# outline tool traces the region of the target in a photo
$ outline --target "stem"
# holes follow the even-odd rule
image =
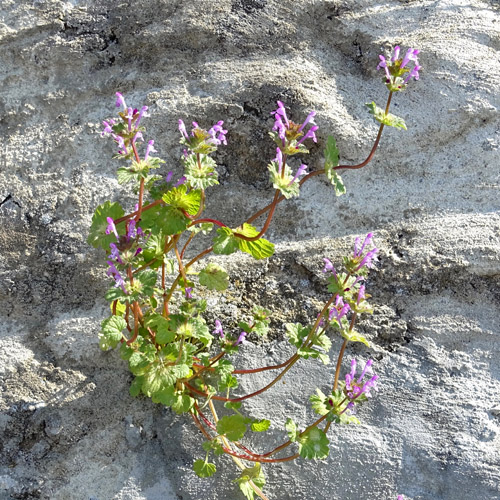
[[[233,460],[240,469],[243,470],[246,468],[242,462],[239,459],[235,453],[230,450],[230,444],[225,436],[221,436],[222,441],[226,444],[227,450],[223,446],[223,449],[231,455]],[[258,496],[263,500],[269,500],[260,489],[253,481],[249,480],[249,484]],[[209,401],[209,406],[214,417],[215,422],[219,421],[218,420],[216,411],[212,401]]]
[[[115,225],[128,220],[132,218],[137,215],[140,211],[135,211],[131,213],[115,220],[114,221]],[[150,209],[159,204],[163,203],[163,201],[161,200],[157,200],[143,207],[141,213],[142,213]]]
[[[345,338],[339,353],[338,359],[336,367],[335,377],[333,389],[334,391],[337,389],[338,385],[338,381],[340,373],[341,364],[344,353],[348,342]]]
[[[371,151],[365,161],[357,165],[351,166],[345,165],[341,165],[334,167],[334,170],[347,169],[358,169],[363,167],[367,165],[372,159],[378,146],[384,126],[381,122],[379,129],[376,139]],[[389,109],[392,97],[393,92],[390,92],[388,98],[386,105],[385,112],[387,114]]]
[[[143,201],[144,189],[144,178],[141,177],[140,183],[139,194],[138,208],[137,213],[135,219],[137,223],[141,217]],[[132,140],[132,147],[136,161],[138,164],[140,161],[139,157],[135,143]]]
[[[278,203],[278,199],[280,198],[279,191],[280,190],[276,190],[272,203],[269,205],[270,209],[267,219],[262,229],[256,236],[250,237],[244,235],[240,233],[234,233],[234,236],[243,239],[247,241],[255,241],[259,239],[268,229],[275,211],[275,209]]]
[[[343,357],[348,341],[349,340],[345,339],[344,340],[343,344],[339,353],[336,369],[333,389],[334,391],[337,389],[338,385],[338,381],[340,373],[341,364]],[[352,331],[353,328],[355,323],[357,314],[355,313],[354,313],[350,324],[349,331]]]

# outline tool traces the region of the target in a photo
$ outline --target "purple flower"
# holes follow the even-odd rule
[[[307,165],[303,164],[298,168],[298,169],[295,175],[292,180],[289,184],[289,186],[293,184],[298,178],[298,177],[307,173],[306,171],[307,169]]]
[[[372,388],[377,390],[376,383],[379,375],[374,375],[360,387],[360,385],[367,371],[371,371],[371,365],[373,364],[373,360],[368,360],[361,374],[357,380],[355,379],[356,369],[356,361],[354,358],[351,362],[351,371],[345,376],[347,396],[352,400],[356,399],[363,394],[367,397],[371,396],[370,392]]]
[[[109,234],[114,233],[115,237],[116,235],[117,240],[119,240],[119,236],[113,219],[111,217],[107,217],[108,226],[107,227],[105,232],[109,235]]]
[[[179,119],[178,122],[179,126],[179,130],[185,139],[189,140],[189,136],[188,136],[186,128],[184,123],[182,119]]]
[[[313,142],[317,142],[317,139],[315,133],[319,128],[319,127],[315,125],[316,126],[311,127],[305,135],[297,142],[296,147],[298,150],[298,146],[307,139],[312,138]]]
[[[147,161],[150,153],[153,152],[157,152],[154,148],[154,140],[150,140],[148,143],[148,144],[145,155],[144,161]]]
[[[242,331],[239,336],[237,340],[234,344],[234,345],[238,345],[242,343],[244,341],[247,334],[247,332]]]
[[[129,132],[132,131],[132,120],[134,115],[134,111],[132,108],[128,108],[127,117],[126,115],[128,122],[128,130]]]
[[[307,124],[310,123],[314,124],[314,118],[316,114],[316,112],[315,111],[311,111],[307,117],[298,130],[300,132],[304,129]]]
[[[193,288],[191,287],[189,287],[185,289],[185,295],[187,299],[192,299],[192,294]]]
[[[272,161],[274,161],[278,163],[278,173],[281,173],[283,165],[283,156],[280,148],[277,148],[276,150],[277,154],[276,158]]]
[[[363,257],[363,252],[366,246],[373,243],[373,233],[368,233],[362,245],[360,247],[360,237],[356,238],[354,248],[354,257],[359,263],[354,272],[358,271],[360,269],[365,266],[369,268],[373,267],[373,262],[376,258],[376,255],[379,249],[374,248],[368,252]]]
[[[285,145],[286,137],[286,128],[281,118],[277,113],[275,116],[276,120],[272,130],[274,131],[278,131],[278,135],[279,137],[282,141],[283,146]]]
[[[359,265],[355,270],[354,272],[358,271],[360,269],[365,266],[369,268],[373,267],[373,261],[375,261],[378,250],[377,248],[374,248],[367,253],[361,261]]]
[[[323,258],[323,260],[325,264],[323,271],[323,273],[325,273],[329,271],[333,273],[336,277],[337,275],[335,269],[331,261],[327,258]]]
[[[138,128],[142,118],[144,117],[148,117],[151,116],[147,113],[148,107],[149,106],[143,106],[135,123],[135,127],[136,129]]]
[[[386,59],[383,55],[379,55],[380,62],[379,63],[377,67],[377,69],[378,71],[381,67],[384,68],[386,75],[387,79],[390,80],[391,78],[391,76],[388,68]]]
[[[112,127],[115,123],[116,122],[112,119],[110,119],[109,122],[105,121],[101,122],[104,126],[105,127],[101,134],[101,136],[104,136],[105,134],[109,134],[113,133],[113,131]]]
[[[346,315],[350,308],[349,304],[344,304],[342,297],[337,296],[336,302],[334,307],[329,311],[329,319],[330,323],[334,317],[341,327],[341,318]]]
[[[117,269],[112,261],[106,261],[109,266],[107,273],[108,276],[112,276],[115,281],[115,287],[121,287],[124,293],[127,294],[127,292],[125,288],[125,282]]]
[[[169,171],[166,176],[165,181],[166,183],[170,183],[171,180],[173,176],[173,171]]]
[[[110,243],[111,252],[110,253],[110,257],[115,260],[119,262],[121,264],[123,264],[123,262],[120,257],[119,251],[115,243]]]
[[[392,62],[396,62],[399,58],[400,51],[400,47],[399,46],[395,46],[393,55],[391,59]]]
[[[369,244],[374,244],[372,243],[373,237],[373,233],[368,233],[361,247],[359,247],[360,239],[359,237],[356,238],[354,246],[354,256],[357,257],[361,256],[365,247]]]
[[[179,186],[185,183],[186,181],[186,177],[184,176],[182,176],[173,187],[174,187],[174,188]]]
[[[413,61],[417,66],[418,64],[418,60],[417,55],[421,52],[417,49],[409,48],[403,59],[401,63],[400,68],[403,68],[409,61]]]
[[[144,139],[142,134],[139,130],[134,136],[132,140],[132,143],[135,144],[135,143],[139,138],[142,141],[144,141]]]
[[[287,117],[285,108],[284,104],[280,101],[277,101],[278,107],[275,111],[270,114],[275,114],[275,118],[277,119],[276,115],[280,115],[282,119],[284,119],[287,129],[289,126],[289,122]]]
[[[361,301],[365,298],[365,286],[363,285],[361,285],[358,291],[357,298],[357,305],[359,305]]]
[[[416,65],[410,72],[405,79],[403,83],[403,84],[407,84],[409,80],[413,77],[416,79],[414,80],[419,80],[419,71],[421,68],[421,66]]]
[[[224,338],[224,334],[221,322],[217,319],[215,322],[215,324],[216,328],[214,329],[212,333],[220,335],[221,338]]]
[[[127,236],[127,241],[131,241],[129,240],[134,239],[138,236],[142,236],[144,234],[141,228],[137,226],[136,228],[136,223],[135,219],[132,219],[128,224],[126,238]]]
[[[218,145],[222,144],[227,145],[227,143],[225,135],[226,135],[228,131],[224,129],[223,128],[222,126],[224,122],[221,120],[211,128],[208,132],[211,137],[211,142],[218,146]]]
[[[127,110],[127,107],[124,99],[121,93],[120,92],[116,92],[116,96],[117,98],[116,103],[116,107],[120,107],[123,106],[124,110]]]

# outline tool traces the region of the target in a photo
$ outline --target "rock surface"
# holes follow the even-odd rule
[[[96,337],[107,307],[102,296],[107,286],[102,256],[85,243],[93,211],[99,203],[128,196],[115,180],[116,162],[108,161],[113,145],[99,136],[101,119],[114,115],[114,92],[120,90],[134,106],[149,105],[148,133],[169,168],[180,174],[177,118],[209,124],[223,118],[229,130],[227,150],[218,155],[222,182],[209,197],[209,213],[235,227],[272,197],[265,166],[274,153],[267,133],[276,99],[284,101],[296,118],[317,109],[320,141],[306,161],[311,169],[321,168],[322,144],[329,133],[336,137],[344,164],[363,161],[378,130],[363,105],[372,99],[382,105],[387,93],[375,68],[380,54],[398,44],[421,49],[422,78],[394,99],[393,112],[405,117],[409,131],[386,130],[374,160],[367,168],[342,174],[349,193],[337,199],[324,179],[316,177],[304,186],[300,199],[280,205],[268,237],[278,243],[276,255],[264,263],[232,255],[226,264],[234,284],[213,307],[228,318],[244,302],[259,300],[276,312],[272,337],[245,345],[243,365],[279,362],[290,352],[280,323],[313,318],[325,296],[322,257],[340,258],[356,236],[373,230],[382,256],[368,283],[378,309],[360,325],[373,344],[371,349],[352,347],[346,357],[374,358],[382,381],[376,397],[359,412],[362,425],[331,430],[332,450],[328,460],[266,466],[270,499],[395,499],[398,493],[415,500],[488,500],[500,498],[500,237],[499,192],[500,9],[495,0],[389,0],[378,4],[368,0],[219,0],[156,0],[133,3],[110,0],[4,0],[0,6],[0,128],[3,146],[0,161],[0,487],[1,499],[186,500],[243,498],[231,481],[237,470],[225,459],[215,477],[200,481],[191,470],[193,460],[202,456],[200,436],[190,421],[144,399],[132,399],[128,393],[130,375],[116,352],[100,353]],[[279,387],[248,405],[258,415],[271,415],[277,425],[270,438],[280,441],[286,411],[304,426],[312,418],[306,400],[318,384],[326,393],[333,368],[302,360]],[[259,387],[269,379],[264,375],[255,382]]]

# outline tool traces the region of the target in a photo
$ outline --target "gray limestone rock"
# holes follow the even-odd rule
[[[276,100],[284,100],[294,118],[316,109],[319,140],[306,161],[312,171],[322,167],[322,147],[328,134],[336,137],[343,164],[362,162],[371,148],[377,129],[364,104],[374,100],[382,106],[387,92],[376,69],[378,55],[398,44],[420,48],[421,78],[393,100],[393,112],[405,118],[409,131],[385,130],[374,160],[366,168],[342,173],[348,194],[336,199],[329,184],[319,176],[304,185],[300,198],[280,205],[267,237],[277,243],[277,253],[266,263],[237,254],[222,260],[233,283],[226,293],[208,300],[213,314],[231,321],[241,306],[258,301],[273,311],[272,333],[264,340],[250,338],[239,356],[243,366],[279,363],[292,351],[284,339],[283,322],[313,319],[326,296],[322,257],[338,261],[356,237],[374,231],[381,261],[367,284],[377,311],[359,324],[373,347],[350,346],[346,357],[375,358],[381,389],[359,413],[362,425],[330,430],[331,452],[328,460],[267,465],[269,499],[396,499],[397,493],[414,500],[490,500],[500,498],[500,229],[499,198],[500,10],[495,0],[389,0],[384,2],[331,0],[156,0],[132,3],[114,0],[4,0],[0,6],[0,131],[2,139],[0,175],[0,499],[192,500],[244,498],[232,482],[237,472],[228,458],[218,459],[219,473],[203,481],[192,472],[192,461],[203,456],[201,436],[191,421],[147,400],[129,397],[130,373],[116,352],[99,352],[97,334],[108,307],[103,297],[107,284],[102,254],[85,244],[94,208],[108,199],[134,203],[128,191],[116,182],[112,142],[100,137],[101,121],[114,115],[114,92],[121,91],[133,106],[149,105],[148,132],[169,170],[180,176],[177,119],[196,120],[207,126],[222,118],[229,130],[227,147],[217,155],[221,184],[209,193],[208,213],[234,227],[270,201],[271,194],[266,167],[275,150],[268,136]],[[327,392],[333,367],[301,360],[279,386],[247,404],[255,416],[270,416],[275,425],[261,448],[283,441],[286,414],[305,426],[313,417],[306,401],[318,386]],[[266,373],[251,382],[243,378],[241,391],[254,390],[269,381]]]

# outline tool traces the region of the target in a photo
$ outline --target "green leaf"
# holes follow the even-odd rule
[[[296,442],[300,434],[295,423],[291,418],[287,418],[285,425],[285,428],[291,442]]]
[[[209,346],[214,338],[210,333],[205,321],[202,317],[193,317],[181,324],[177,328],[177,333],[186,337],[187,338],[194,338],[202,342],[205,347]]]
[[[270,420],[264,419],[260,419],[262,420],[257,420],[252,422],[251,425],[251,430],[255,432],[263,432],[268,430],[271,424]]]
[[[88,244],[96,248],[102,247],[104,250],[109,250],[109,244],[116,241],[116,236],[112,233],[108,235],[105,233],[108,226],[107,218],[109,217],[116,221],[124,215],[124,209],[116,202],[112,203],[108,201],[97,207],[93,216],[91,226],[87,240]],[[125,222],[116,225],[116,228],[119,235],[125,234]]]
[[[155,340],[157,344],[163,345],[173,341],[176,335],[176,331],[171,328],[171,324],[169,321],[159,314],[154,314],[146,319],[146,325],[156,332]]]
[[[186,394],[175,395],[175,401],[170,405],[173,410],[178,414],[186,413],[190,411],[194,404],[194,399]]]
[[[105,299],[111,302],[113,302],[120,299],[125,302],[129,302],[129,300],[128,295],[124,293],[121,287],[111,287],[105,294]]]
[[[198,234],[200,232],[205,235],[209,234],[213,229],[214,225],[213,223],[198,223],[198,224],[188,227],[187,230],[194,233],[194,234]]]
[[[223,416],[217,423],[217,431],[220,435],[224,435],[231,441],[239,441],[244,435],[247,429],[247,428],[244,422],[245,418],[240,415]]]
[[[269,257],[274,254],[274,244],[273,244],[262,237],[254,241],[248,241],[237,237],[237,243],[241,251],[249,254],[256,259],[263,259]],[[245,223],[236,230],[236,231],[241,234],[248,237],[256,237],[260,232],[254,227],[249,224]]]
[[[188,366],[184,364],[176,365],[165,365],[162,363],[154,363],[144,375],[143,392],[150,397],[155,393],[159,392],[175,384],[178,379],[184,378],[190,375],[191,371]]]
[[[171,235],[179,233],[185,230],[190,220],[177,208],[170,206],[158,206],[150,209],[141,214],[141,221],[140,225],[143,230],[150,229],[152,233],[157,233],[161,231],[164,235]]]
[[[242,404],[241,402],[231,402],[229,401],[224,404],[225,409],[226,408],[229,409],[238,410],[241,408]]]
[[[201,285],[206,286],[210,290],[224,291],[229,285],[228,275],[226,271],[221,267],[214,263],[210,263],[199,273],[199,281]]]
[[[142,284],[141,293],[147,296],[153,295],[154,291],[154,286],[156,283],[158,276],[156,270],[144,270],[144,271],[137,273],[134,278],[134,284],[138,281]]]
[[[122,332],[127,326],[125,319],[121,317],[116,316],[112,316],[102,321],[101,326],[101,331],[99,335],[99,345],[102,350],[107,350],[115,348],[122,339],[123,337]]]
[[[199,211],[201,200],[201,190],[193,189],[187,192],[187,186],[184,184],[175,188],[163,195],[163,201],[170,206],[181,209],[192,215],[196,215]]]
[[[225,375],[221,375],[220,379],[218,382],[218,387],[219,391],[223,392],[229,389],[238,387],[238,381],[236,377],[230,374],[223,374]]]
[[[183,160],[185,168],[185,175],[187,183],[193,188],[196,189],[204,190],[211,186],[218,184],[218,175],[216,169],[216,162],[206,154],[200,154],[200,163],[199,165],[195,154],[191,155]]]
[[[224,454],[224,449],[223,451],[222,446],[217,438],[215,438],[209,441],[205,441],[202,445],[203,449],[208,452],[213,451],[216,455],[220,455]]]
[[[205,478],[210,477],[216,472],[216,467],[213,463],[209,463],[202,459],[199,459],[194,462],[193,469],[196,474],[201,478]]]
[[[156,234],[151,234],[147,240],[147,246],[143,250],[140,255],[143,260],[143,265],[151,261],[156,260],[148,266],[153,269],[156,269],[161,266],[164,258],[164,254],[163,251],[165,243],[165,236],[160,232]]]
[[[375,120],[385,125],[406,130],[407,128],[404,119],[390,113],[386,114],[384,110],[376,105],[373,101],[365,105],[369,108],[369,113],[374,116]]]
[[[214,238],[213,243],[213,250],[214,254],[228,255],[235,252],[239,249],[238,242],[231,229],[227,227],[219,227],[217,231],[218,236]]]
[[[336,142],[333,136],[328,136],[324,153],[325,155],[325,169],[327,165],[331,168],[339,165],[339,151],[336,145]]]
[[[329,441],[324,431],[316,427],[312,427],[298,438],[300,456],[306,459],[323,459],[327,457],[329,453]]]
[[[286,163],[283,177],[279,170],[279,164],[276,162],[272,162],[267,166],[270,174],[270,180],[274,188],[280,191],[283,196],[287,199],[294,197],[298,197],[300,193],[300,189],[299,180],[297,179],[293,182],[293,173],[291,168]]]
[[[215,372],[216,373],[221,376],[224,375],[230,375],[234,371],[234,367],[231,362],[225,359],[221,359],[216,363],[218,364],[213,365]]]
[[[132,181],[139,181],[143,177],[140,172],[136,172],[128,167],[120,167],[117,171],[117,177],[118,183],[122,185]]]
[[[254,500],[254,495],[255,493],[250,483],[251,480],[258,488],[262,489],[265,484],[265,478],[261,469],[260,463],[256,462],[254,466],[250,468],[246,468],[241,472],[240,476],[233,481],[238,483],[240,489],[248,500]]]
[[[325,365],[329,364],[329,357],[325,354],[316,350],[311,347],[301,347],[297,349],[297,354],[305,359],[307,359],[310,357],[314,359],[318,359],[319,358]]]
[[[370,345],[366,338],[360,334],[354,331],[344,330],[343,330],[341,334],[343,338],[344,338],[349,341],[354,342],[360,342],[364,344],[368,347],[370,347]]]
[[[129,389],[129,392],[132,397],[136,397],[141,393],[143,381],[143,376],[138,376],[140,377],[135,377]]]
[[[332,408],[327,406],[327,402],[328,398],[320,389],[316,389],[316,395],[311,395],[309,399],[311,400],[313,410],[318,414],[322,416],[328,414]]]
[[[328,136],[326,148],[324,152],[325,154],[325,172],[328,179],[334,187],[336,196],[340,196],[346,193],[346,189],[340,176],[335,169],[339,163],[339,152],[336,145],[335,139],[331,136]]]
[[[300,348],[303,342],[310,332],[311,327],[305,327],[298,323],[293,324],[288,322],[285,326],[287,331],[286,334],[289,340],[295,347]]]

